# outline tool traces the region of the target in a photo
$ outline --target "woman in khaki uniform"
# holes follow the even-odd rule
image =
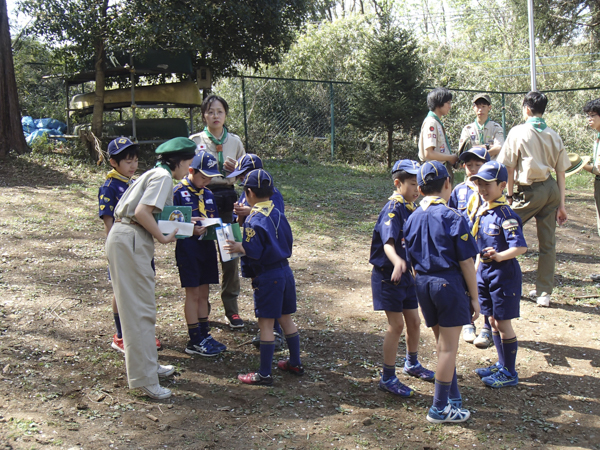
[[[153,215],[162,211],[164,207],[173,205],[173,179],[182,179],[188,172],[188,168],[195,154],[196,144],[188,138],[178,137],[164,143],[157,148],[158,162],[156,167],[142,174],[136,181],[122,196],[115,210],[115,223],[108,236],[106,243],[106,250],[122,327],[128,380],[130,389],[139,388],[148,396],[155,399],[163,399],[171,396],[171,390],[159,386],[158,377],[167,377],[175,372],[174,366],[159,366],[155,338],[156,307],[155,300],[155,280],[151,262],[154,255],[154,239],[164,244],[175,241],[176,230],[166,236],[162,234]]]

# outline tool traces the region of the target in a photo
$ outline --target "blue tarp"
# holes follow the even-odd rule
[[[50,118],[34,119],[30,116],[24,116],[22,119],[22,127],[28,145],[32,145],[36,140],[41,138],[46,135],[51,135],[55,136],[62,135],[66,132],[67,128],[66,124],[56,119]],[[60,141],[66,141],[62,138],[56,138]]]

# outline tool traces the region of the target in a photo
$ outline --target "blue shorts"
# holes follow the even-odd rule
[[[453,270],[429,274],[417,274],[415,284],[418,301],[427,327],[432,327],[438,324],[443,327],[453,327],[466,325],[471,323],[471,315],[470,300],[468,296],[464,279],[461,273]]]
[[[410,273],[405,272],[397,283],[391,282],[392,269],[373,267],[371,281],[374,310],[379,311],[401,312],[405,309],[418,309],[418,304],[415,288]],[[410,283],[403,279],[410,278]]]
[[[269,270],[258,275],[252,279],[252,285],[254,292],[254,298],[255,316],[259,318],[279,318],[283,315],[291,314],[296,312],[296,290],[294,277],[290,266],[286,266]]]
[[[507,261],[499,263],[482,263],[479,267],[477,274],[478,292],[481,315],[490,316],[498,320],[511,320],[520,316],[520,301],[522,290],[522,275],[520,267],[516,259],[512,259]]]
[[[216,250],[214,241],[197,241],[199,245],[185,246],[181,240],[176,243],[182,242],[182,244],[176,246],[176,259],[180,277],[181,287],[196,287],[207,284],[219,284],[219,277]]]

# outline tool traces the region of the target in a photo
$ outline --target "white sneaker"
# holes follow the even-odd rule
[[[462,330],[464,342],[465,341],[469,343],[473,343],[477,336],[476,333],[476,329],[474,325],[472,324],[467,324],[469,325],[464,325]]]
[[[158,399],[156,400],[165,399],[171,397],[172,393],[169,389],[161,387],[158,383],[154,385],[143,386],[139,388],[142,392],[148,396],[153,399]]]
[[[534,289],[529,292],[529,297],[532,298],[537,298],[537,291]]]
[[[545,307],[549,307],[551,298],[546,292],[543,292],[541,296],[539,297],[537,297],[536,302],[539,306]]]
[[[157,373],[159,377],[166,377],[171,376],[174,372],[175,374],[175,367],[171,365],[164,365],[164,366],[159,364],[158,366]]]

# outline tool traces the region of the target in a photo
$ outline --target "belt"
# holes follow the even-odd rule
[[[132,219],[128,218],[124,218],[120,219],[115,219],[115,223],[119,223],[128,224],[134,225],[142,227],[142,225]]]
[[[289,263],[287,259],[285,259],[275,263],[267,265],[253,266],[252,267],[252,268],[256,275],[272,270],[279,268],[283,268],[289,266]]]
[[[536,186],[544,184],[551,180],[551,181],[555,181],[553,177],[550,175],[546,180],[542,181],[532,182],[531,184],[527,185],[518,185],[516,190],[521,191],[531,189],[535,187]]]

